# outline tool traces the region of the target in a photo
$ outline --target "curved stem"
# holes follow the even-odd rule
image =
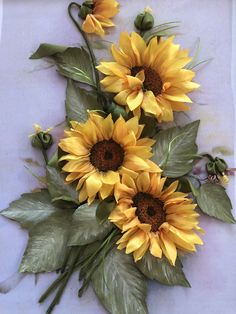
[[[80,6],[80,5],[74,2],[73,2],[69,4],[68,9],[68,13],[73,22],[81,34],[85,42],[89,52],[94,70],[94,72],[96,83],[97,90],[100,94],[101,90],[99,78],[98,72],[96,68],[97,65],[95,56],[88,39],[85,33],[82,29],[80,25],[73,16],[72,14],[72,10],[73,6],[77,7],[79,10]]]

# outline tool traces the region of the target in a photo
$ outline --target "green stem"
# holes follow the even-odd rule
[[[48,164],[48,159],[46,151],[43,147],[42,150],[42,152],[46,165]]]
[[[64,280],[58,290],[55,297],[49,307],[46,313],[47,314],[53,313],[52,312],[54,308],[60,301],[62,295],[71,276],[74,271],[76,263],[80,253],[80,248],[75,255],[73,260],[70,266],[69,265],[68,271],[65,276]],[[78,249],[77,247],[76,249]]]
[[[94,70],[94,73],[96,81],[96,86],[99,93],[101,92],[100,82],[99,80],[99,76],[98,72],[96,68],[97,64],[95,56],[88,39],[85,33],[82,29],[80,25],[73,16],[71,11],[73,7],[74,6],[78,8],[79,10],[80,6],[80,5],[74,2],[73,2],[69,4],[68,9],[68,13],[73,22],[81,34],[85,42],[89,52]]]

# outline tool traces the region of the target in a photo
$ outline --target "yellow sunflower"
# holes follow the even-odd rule
[[[114,100],[119,104],[127,107],[128,110],[139,116],[142,108],[145,113],[156,117],[159,122],[164,121],[173,121],[173,111],[185,111],[190,109],[185,103],[191,103],[192,101],[186,94],[199,87],[199,85],[191,81],[196,74],[192,71],[183,68],[192,60],[188,55],[188,50],[180,50],[180,46],[173,43],[173,36],[165,40],[158,41],[155,36],[147,45],[142,37],[135,32],[130,35],[126,32],[122,32],[120,37],[119,48],[118,50],[113,43],[111,49],[115,62],[101,62],[97,69],[107,76],[101,82],[107,92],[116,93]]]
[[[117,1],[113,0],[90,0],[84,2],[81,9],[80,10],[80,16],[85,19],[82,26],[83,31],[87,33],[93,33],[97,34],[101,36],[105,35],[104,27],[105,28],[114,26],[114,24],[111,20],[110,18],[114,17],[118,12],[118,8],[119,4]]]
[[[187,198],[187,194],[176,192],[178,181],[173,182],[169,187],[163,188],[166,178],[161,178],[160,173],[152,173],[144,172],[139,174],[137,178],[133,179],[125,175],[122,178],[122,182],[117,184],[115,190],[115,196],[117,205],[110,215],[109,220],[119,227],[122,231],[123,235],[118,241],[118,249],[126,248],[126,254],[132,253],[136,262],[143,257],[148,249],[153,256],[161,258],[163,253],[172,265],[175,265],[177,254],[177,248],[187,252],[195,251],[195,244],[203,244],[202,240],[193,230],[203,231],[198,225],[198,214],[194,210],[197,205],[192,203],[192,199]]]
[[[80,190],[79,197],[80,203],[87,199],[90,204],[98,194],[101,199],[108,197],[112,193],[115,184],[120,181],[120,175],[126,174],[134,178],[136,177],[138,172],[145,170],[152,172],[161,172],[160,168],[148,158],[152,157],[151,148],[155,141],[147,138],[139,138],[144,125],[138,125],[138,118],[136,117],[126,121],[121,117],[113,122],[111,115],[104,118],[99,115],[91,112],[86,123],[80,123],[73,121],[71,123],[72,129],[65,131],[66,138],[60,140],[59,147],[66,153],[59,161],[67,161],[62,170],[68,173],[66,180],[67,184],[78,180],[77,190]]]

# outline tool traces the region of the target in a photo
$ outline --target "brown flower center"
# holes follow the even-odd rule
[[[162,201],[156,198],[155,198],[149,194],[141,192],[138,192],[133,198],[133,203],[136,208],[137,206],[136,214],[138,217],[141,223],[146,223],[151,225],[151,231],[156,232],[161,225],[161,224],[165,222],[166,216],[164,208],[163,203]]]
[[[124,158],[124,150],[119,144],[112,140],[104,140],[95,144],[92,148],[90,152],[90,163],[100,171],[104,171],[105,172],[110,170],[117,171],[120,166],[122,165]]]
[[[154,70],[148,67],[144,66],[136,66],[131,69],[131,75],[134,76],[142,70],[144,70],[145,75],[145,79],[143,84],[144,88],[144,89],[152,91],[155,96],[159,95],[161,93],[162,89],[162,81],[158,73]]]

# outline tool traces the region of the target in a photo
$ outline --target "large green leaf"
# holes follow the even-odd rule
[[[117,248],[113,248],[108,254],[104,260],[95,271],[92,277],[92,281],[94,290],[101,302],[108,311],[113,314],[132,314],[136,313],[143,314],[148,313],[147,307],[145,302],[147,290],[147,286],[145,278],[137,268],[133,260],[132,255],[128,255],[121,251],[117,250]]]
[[[154,257],[154,256],[149,253],[146,253],[143,258],[139,261],[137,262],[137,266],[142,272],[145,276],[152,280],[156,280],[161,283],[167,285],[181,285],[186,287],[190,287],[190,285],[185,276],[184,272],[183,272],[181,263],[179,259],[177,259],[176,264],[176,266],[172,266],[165,257],[159,258]]]
[[[71,217],[72,211],[68,210],[58,210],[55,214],[51,215],[49,219],[36,225],[29,233],[29,239],[27,247],[22,260],[20,268],[20,272],[32,272],[34,273],[55,271],[61,267],[67,247],[67,243],[70,230],[71,222]]]
[[[66,94],[66,101],[65,105],[66,109],[67,120],[68,124],[71,121],[85,122],[86,121],[88,117],[87,110],[102,110],[102,106],[98,104],[96,92],[92,91],[88,91],[84,89],[77,86],[76,85],[71,79],[68,79]]]
[[[65,184],[65,178],[63,174],[58,170],[52,167],[48,166],[47,167],[47,184],[49,192],[52,198],[52,201],[60,200],[69,201],[79,204],[78,198],[78,194],[75,188],[72,184]]]
[[[60,267],[65,254],[71,223],[71,219],[73,211],[68,209],[62,209],[58,208],[52,204],[50,196],[47,190],[43,190],[42,192],[36,193],[23,194],[20,199],[11,203],[9,208],[1,212],[2,215],[20,223],[23,228],[29,230],[29,240],[27,248],[24,254],[20,268],[21,272],[35,272],[54,271]]]
[[[82,47],[83,48],[70,48],[66,49],[63,53],[60,53],[56,56],[59,73],[67,77],[79,82],[88,84],[92,86],[93,86],[97,85],[94,83],[93,76],[93,71],[90,57],[87,51]]]
[[[222,221],[229,223],[236,223],[231,211],[232,207],[231,201],[230,200],[225,190],[221,185],[209,183],[205,183],[207,184],[204,184],[200,187],[199,192],[196,197],[198,205],[204,213],[208,215],[216,218]]]
[[[188,124],[183,127],[176,127],[160,131],[155,137],[156,141],[154,148],[154,155],[153,159],[163,170],[163,175],[170,177],[177,177],[182,176],[191,171],[194,159],[197,152],[197,147],[195,143],[199,125],[199,121],[195,121],[189,124]]]
[[[46,220],[58,210],[51,202],[50,196],[47,190],[43,190],[38,193],[31,193],[23,194],[19,200],[13,201],[7,209],[1,211],[1,215],[8,218],[18,222],[24,228],[29,230],[37,224]]]
[[[85,204],[79,207],[74,213],[72,219],[71,231],[70,236],[69,245],[73,246],[76,245],[83,245],[91,243],[98,240],[102,240],[112,228],[114,226],[108,221],[101,223],[97,220],[96,215],[96,210],[99,202],[95,201],[92,205]]]
[[[46,43],[42,43],[36,51],[30,58],[31,59],[39,59],[45,57],[51,57],[58,53],[62,53],[65,52],[68,47],[56,45],[54,45]]]

